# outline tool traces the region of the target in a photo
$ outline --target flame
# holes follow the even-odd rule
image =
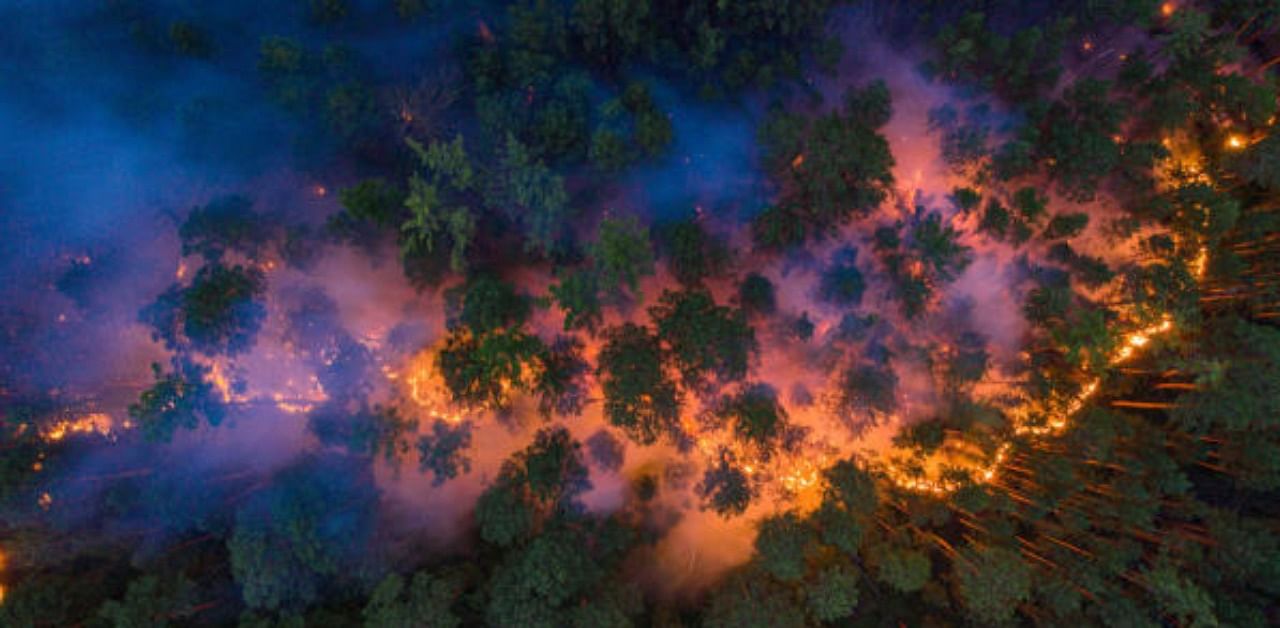
[[[46,428],[41,435],[46,442],[59,442],[69,435],[82,434],[98,434],[105,437],[112,435],[113,421],[109,414],[96,412],[87,414],[75,419],[64,419],[56,422]]]
[[[206,382],[212,385],[219,393],[224,403],[229,403],[243,401],[242,396],[235,393],[230,380],[226,374],[224,365],[219,361],[214,361],[209,364],[210,369],[206,377]]]
[[[467,418],[466,413],[456,406],[441,374],[435,366],[435,362],[438,349],[432,348],[420,352],[409,361],[403,372],[397,372],[384,368],[384,372],[391,381],[403,380],[408,399],[420,408],[429,417],[457,425]],[[504,391],[509,391],[509,384],[504,381]]]
[[[1069,426],[1070,421],[1100,389],[1100,379],[1094,378],[1084,385],[1079,393],[1067,403],[1057,415],[1042,424],[1030,422],[1032,408],[1022,408],[1012,414],[1014,433],[1020,435],[1041,436],[1059,434]],[[1127,361],[1148,345],[1154,337],[1169,332],[1174,326],[1172,318],[1166,314],[1159,323],[1129,333],[1107,363],[1114,366]],[[944,495],[960,488],[958,483],[945,480],[920,477],[903,468],[890,465],[886,468],[889,479],[900,488],[914,492]],[[1161,140],[1165,146],[1176,150],[1165,170],[1170,167],[1176,173],[1180,170],[1196,175],[1197,179],[1209,182],[1208,176],[1201,172],[1197,164],[1198,156],[1189,152],[1181,142],[1176,148],[1168,137]],[[1012,446],[1012,441],[1004,441],[998,446],[990,464],[970,470],[978,481],[988,482],[994,479]],[[1197,279],[1203,278],[1207,265],[1208,249],[1202,245],[1189,265]],[[1239,136],[1233,134],[1228,140],[1228,147],[1240,148],[1246,142]],[[1162,12],[1167,16],[1173,12],[1175,6],[1170,2],[1162,6]]]

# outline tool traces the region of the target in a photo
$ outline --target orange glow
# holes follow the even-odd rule
[[[188,267],[185,260],[180,261],[175,273],[175,279],[182,280],[185,276],[188,270]]]
[[[1226,142],[1226,146],[1228,149],[1237,150],[1244,148],[1246,146],[1246,142],[1241,136],[1233,134],[1229,136]]]
[[[790,166],[794,169],[798,169],[804,163],[805,159],[805,155],[802,153],[796,155],[793,159]]]
[[[327,194],[327,189],[324,185],[320,184],[316,184],[312,190],[315,196],[320,197],[325,197]]]
[[[54,442],[61,441],[69,435],[82,434],[98,434],[102,436],[111,436],[113,424],[112,418],[104,413],[90,413],[75,419],[66,419],[58,421],[48,427],[43,431],[42,436],[46,442]]]
[[[1166,18],[1171,17],[1176,10],[1176,6],[1174,2],[1166,2],[1161,5],[1160,10],[1162,16]]]
[[[452,400],[452,396],[435,364],[437,349],[432,348],[420,352],[410,360],[401,374],[383,369],[388,378],[394,381],[402,379],[407,390],[407,397],[431,419],[439,419],[451,424],[461,423],[468,416]]]
[[[221,362],[215,361],[209,365],[210,369],[206,377],[206,382],[212,385],[219,393],[224,403],[230,403],[234,401],[241,401],[240,396],[235,394],[230,381]]]
[[[53,502],[52,496],[47,492],[42,492],[37,501],[40,508],[44,510],[48,510],[51,506]]]

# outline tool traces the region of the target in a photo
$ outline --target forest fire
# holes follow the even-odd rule
[[[701,626],[1263,625],[1276,614],[1280,472],[1280,305],[1275,51],[1266,49],[1280,27],[1258,3],[1158,0],[1108,8],[1056,2],[934,7],[898,2],[685,3],[318,1],[268,20],[253,3],[132,3],[123,11],[74,0],[3,8],[14,41],[0,133],[20,160],[2,174],[13,247],[0,253],[0,440],[0,625],[244,624],[574,626],[681,622]]]

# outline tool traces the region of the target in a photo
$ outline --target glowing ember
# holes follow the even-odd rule
[[[1166,2],[1161,5],[1160,10],[1162,16],[1167,18],[1171,16],[1176,11],[1176,7],[1175,3],[1171,2]]]
[[[1226,143],[1227,149],[1238,150],[1244,148],[1246,144],[1244,139],[1241,136],[1232,134],[1228,138]]]

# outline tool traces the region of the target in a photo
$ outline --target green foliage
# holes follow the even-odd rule
[[[981,335],[971,332],[966,332],[960,336],[956,344],[956,348],[947,364],[946,378],[953,386],[957,386],[976,382],[982,379],[990,364],[990,356],[985,347],[986,341]]]
[[[1003,240],[1008,233],[1011,217],[1007,209],[996,199],[990,199],[983,213],[978,230],[989,235],[998,240]]]
[[[531,313],[531,304],[528,297],[517,292],[511,284],[489,276],[479,276],[469,281],[449,296],[455,298],[460,297],[461,307],[457,318],[451,323],[451,327],[463,326],[475,334],[482,334],[507,328],[520,328],[525,322]]]
[[[884,548],[875,555],[878,579],[895,590],[906,593],[917,591],[924,587],[931,577],[932,565],[928,557],[918,550],[905,548]]]
[[[454,425],[442,420],[437,420],[432,425],[431,432],[420,437],[416,446],[419,453],[419,471],[433,473],[432,486],[439,486],[463,473],[469,473],[471,469],[470,458],[466,456],[466,450],[470,449],[472,441],[470,422],[465,422]]]
[[[752,242],[760,249],[777,251],[791,248],[802,244],[811,232],[803,212],[794,206],[770,206],[758,213],[751,223]]]
[[[588,400],[586,396],[588,391],[584,380],[585,376],[590,370],[590,366],[583,357],[583,343],[575,337],[560,336],[556,339],[540,358],[540,368],[533,386],[533,391],[538,397],[538,409],[544,418],[549,418],[554,415],[575,416],[580,414]]]
[[[791,589],[772,580],[763,574],[750,570],[733,573],[712,593],[703,618],[703,625],[709,628],[800,628],[806,625],[804,609],[796,599]]]
[[[1227,165],[1238,176],[1249,183],[1273,191],[1280,190],[1280,131],[1273,130],[1261,140],[1250,145],[1243,151],[1227,159]]]
[[[811,532],[794,514],[788,513],[767,518],[759,525],[755,545],[757,558],[762,569],[781,581],[788,582],[797,582],[804,577],[806,570],[806,553],[812,541]]]
[[[619,427],[638,443],[647,444],[655,442],[657,438],[675,428],[679,415],[680,399],[674,383],[667,378],[662,364],[663,352],[658,340],[647,328],[628,323],[604,331],[605,343],[598,357],[596,374],[604,392],[604,411],[606,419],[613,425]]]
[[[1061,100],[1054,103],[1048,111],[1040,148],[1044,156],[1050,160],[1049,170],[1069,198],[1079,201],[1091,200],[1102,179],[1117,169],[1121,158],[1121,148],[1115,139],[1120,131],[1125,116],[1122,107],[1108,98],[1111,86],[1108,82],[1091,79],[1082,79],[1067,89]]]
[[[702,479],[696,488],[704,503],[704,508],[710,508],[723,517],[727,518],[743,514],[749,505],[755,493],[748,477],[732,460],[728,453],[722,453],[718,462],[706,470]]]
[[[546,502],[553,502],[588,488],[587,471],[580,450],[580,446],[563,427],[541,429],[535,436],[534,442],[513,457],[515,464],[514,477],[527,484],[534,499]]]
[[[761,314],[765,315],[773,313],[776,308],[776,301],[775,290],[772,282],[762,275],[753,272],[748,274],[739,285],[738,299],[740,308],[748,314]]]
[[[234,529],[227,542],[232,574],[239,585],[244,602],[250,609],[283,610],[303,608],[318,600],[323,579],[338,576],[341,567],[349,563],[349,552],[358,552],[369,529],[369,522],[377,498],[368,488],[367,480],[338,459],[308,457],[282,472],[268,490],[255,495],[237,510]]]
[[[1081,212],[1056,214],[1049,222],[1042,235],[1047,239],[1067,239],[1079,235],[1089,223],[1089,214]]]
[[[640,48],[646,35],[646,24],[650,11],[650,2],[646,0],[631,2],[624,0],[574,0],[571,12],[570,22],[588,58],[602,66],[613,66]]]
[[[1027,186],[1018,189],[1014,194],[1012,200],[1012,205],[1022,219],[1031,224],[1037,223],[1046,211],[1048,199],[1034,187]]]
[[[326,231],[340,239],[373,251],[387,232],[393,232],[405,219],[405,193],[382,179],[371,178],[339,191],[338,198],[344,209],[328,217],[325,226]]]
[[[1049,24],[1046,30],[1038,25],[1019,30],[1010,38],[987,26],[987,16],[979,12],[968,12],[955,22],[943,24],[932,41],[939,55],[926,65],[926,69],[949,80],[975,84],[993,90],[1012,100],[1026,100],[1054,86],[1061,72],[1060,57],[1064,37],[1074,24],[1067,18],[1049,21],[1042,18],[1036,22]]]
[[[508,134],[504,148],[500,155],[496,175],[496,186],[488,194],[490,204],[499,206],[510,218],[524,224],[526,239],[526,249],[548,255],[553,252],[569,214],[568,195],[565,189],[563,177],[555,173],[540,160],[534,159],[529,150],[512,134]]]
[[[957,595],[966,610],[973,619],[986,625],[994,625],[1010,622],[1018,604],[1025,602],[1031,597],[1031,576],[1029,568],[1016,551],[994,546],[984,546],[976,549],[968,550],[953,563]]]
[[[402,416],[394,407],[361,408],[353,412],[332,403],[312,412],[309,417],[308,426],[323,445],[344,447],[353,456],[373,458],[380,456],[392,467],[396,467],[410,448],[409,437],[417,428],[417,420]]]
[[[668,257],[670,271],[682,285],[691,286],[700,284],[704,278],[717,274],[727,262],[728,252],[724,244],[704,230],[700,222],[693,218],[663,226],[660,230],[663,251]]]
[[[171,621],[185,616],[194,598],[194,583],[182,576],[166,578],[150,575],[138,578],[129,583],[123,599],[106,601],[98,612],[99,619],[116,628],[161,628],[172,625]]]
[[[184,21],[176,21],[171,23],[168,31],[170,43],[175,51],[182,55],[199,59],[208,59],[213,55],[215,48],[211,37],[205,30],[194,24]]]
[[[528,390],[538,367],[538,361],[545,351],[545,346],[539,338],[518,329],[505,329],[479,334],[460,329],[450,333],[437,356],[436,364],[455,400],[463,404],[491,408],[505,407],[510,402],[510,390]]]
[[[129,417],[140,429],[147,441],[168,442],[178,428],[197,429],[202,419],[213,427],[219,425],[225,415],[225,407],[213,387],[207,380],[209,369],[193,362],[184,360],[175,361],[173,370],[166,374],[158,363],[152,363],[152,369],[155,383],[141,393],[137,402],[130,405],[128,409]]]
[[[481,539],[489,543],[505,547],[510,546],[528,534],[533,525],[533,510],[520,496],[515,487],[500,482],[481,494],[476,504],[475,515]]]
[[[819,573],[815,582],[805,590],[810,613],[818,620],[824,622],[834,622],[851,616],[857,606],[859,597],[857,574],[851,569],[841,564],[836,564],[823,569]]]
[[[317,23],[326,24],[331,24],[342,21],[348,14],[349,10],[346,0],[308,0],[308,4],[310,12],[310,18]]]
[[[944,225],[939,212],[918,212],[905,227],[909,227],[905,238],[900,234],[903,224],[878,228],[875,233],[875,247],[893,282],[893,293],[902,303],[904,314],[910,319],[922,313],[932,300],[933,295],[940,286],[957,278],[972,262],[972,250],[959,242],[959,232],[949,225]]]
[[[564,330],[585,329],[592,332],[600,323],[602,318],[602,306],[599,294],[599,284],[597,276],[591,271],[586,269],[577,269],[560,274],[559,281],[549,286],[549,291],[557,304],[564,312]]]
[[[624,137],[616,131],[605,128],[599,128],[592,135],[589,153],[589,160],[603,171],[610,172],[616,172],[621,170],[630,163],[632,158],[630,149]]]
[[[841,374],[836,403],[837,410],[848,415],[867,413],[873,417],[878,417],[890,414],[896,409],[897,403],[895,398],[898,379],[892,370],[886,367],[879,367],[868,365],[856,365],[848,368]]]
[[[866,214],[882,202],[893,183],[891,169],[894,163],[887,141],[876,131],[887,122],[891,112],[888,89],[884,83],[876,82],[860,89],[852,89],[845,94],[843,108],[814,120],[809,126],[801,144],[802,155],[774,173],[784,181],[784,196],[782,205],[793,220],[799,220],[803,226],[797,227],[816,235],[829,233],[852,216]],[[756,220],[764,220],[765,213]]]
[[[419,571],[408,584],[403,576],[394,573],[385,577],[371,593],[362,613],[366,628],[457,628],[463,621],[453,612],[452,607],[460,592],[460,588],[456,578],[436,576],[426,571]]]
[[[401,254],[407,265],[416,258],[430,255],[447,248],[449,255],[449,265],[457,273],[467,268],[466,253],[476,233],[476,218],[466,194],[475,186],[475,176],[461,136],[457,135],[451,143],[432,142],[426,149],[412,139],[405,139],[431,178],[429,182],[416,173],[411,176],[405,206],[409,211],[409,216],[401,225]]]
[[[658,337],[667,348],[681,374],[685,387],[695,388],[706,383],[711,375],[719,382],[738,381],[746,376],[750,358],[758,349],[754,331],[741,310],[717,305],[709,291],[699,287],[676,292],[668,290],[663,293],[657,305],[650,308],[650,314],[655,323]]]
[[[860,304],[866,285],[861,272],[855,264],[858,250],[848,246],[833,257],[832,264],[823,271],[819,285],[819,294],[824,300],[840,306],[856,306]]]
[[[960,210],[967,214],[975,210],[981,205],[982,195],[978,191],[968,187],[957,187],[952,192],[951,199]]]
[[[778,401],[776,391],[767,384],[760,383],[745,387],[737,394],[724,400],[716,414],[730,422],[737,436],[742,439],[754,444],[767,454],[772,451],[775,442],[786,426],[787,418],[786,410]]]
[[[219,263],[228,251],[236,251],[252,261],[262,260],[268,246],[273,242],[276,227],[270,220],[253,210],[253,201],[243,196],[231,195],[218,198],[201,207],[194,208],[179,229],[183,256],[200,255],[209,263]]]
[[[201,268],[194,277],[190,286],[178,293],[179,317],[184,336],[196,348],[207,353],[238,353],[251,347],[255,336],[266,316],[265,308],[259,300],[265,291],[265,278],[259,269],[240,266],[229,267],[212,263]],[[163,294],[157,304],[167,300]]]
[[[620,218],[608,217],[600,223],[596,241],[589,245],[588,251],[601,287],[606,293],[617,295],[625,288],[639,297],[639,281],[641,277],[654,274],[654,258],[647,231],[633,215]]]

